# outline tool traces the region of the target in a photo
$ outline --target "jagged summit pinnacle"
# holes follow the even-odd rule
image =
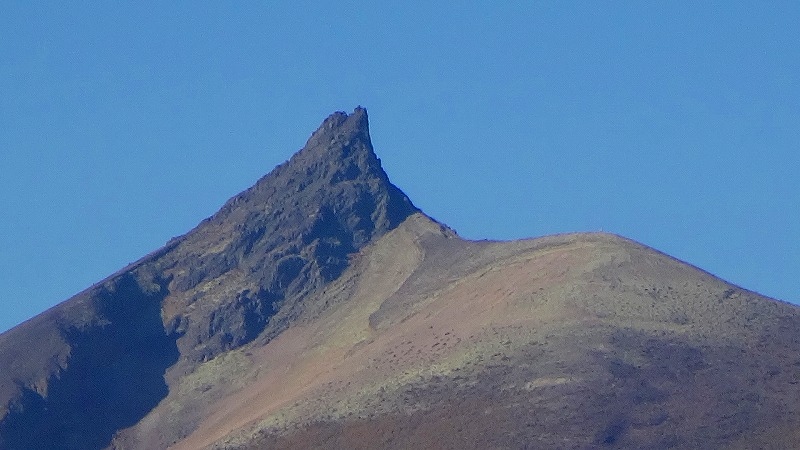
[[[335,112],[326,118],[318,129],[312,134],[312,140],[315,136],[334,133],[343,134],[355,134],[368,136],[368,115],[365,107],[357,106],[351,115],[343,111],[339,111]]]
[[[249,318],[260,317],[255,323],[226,332],[208,332],[208,322],[225,315],[216,304],[203,313],[203,318],[195,317],[184,333],[192,337],[178,342],[195,348],[182,348],[183,354],[191,358],[204,359],[247,342],[269,325],[279,329],[283,320],[291,315],[296,300],[339,276],[348,264],[348,256],[395,227],[418,210],[404,193],[389,181],[371,144],[366,109],[359,107],[351,114],[337,112],[329,116],[313,134],[303,148],[260,180],[252,187],[229,200],[221,210],[187,235],[177,247],[163,258],[173,258],[187,267],[173,275],[172,284],[175,288],[193,292],[211,280],[244,270],[250,279],[241,286],[249,293],[231,305],[234,314]],[[173,320],[178,331],[186,322],[177,315]],[[260,312],[253,315],[252,307]]]
[[[315,168],[322,164],[336,164],[348,159],[355,159],[359,167],[363,172],[378,176],[388,183],[388,179],[381,168],[379,159],[375,156],[370,137],[367,111],[362,107],[357,107],[351,115],[341,111],[336,112],[327,117],[316,131],[314,131],[304,147],[292,157],[288,164],[302,166],[306,168]],[[325,177],[328,173],[314,174]],[[351,168],[350,176],[356,176]]]
[[[378,216],[386,214],[389,226],[393,227],[410,214],[417,211],[408,197],[391,184],[373,148],[370,137],[367,110],[359,105],[351,114],[341,111],[334,112],[324,120],[317,130],[312,133],[305,145],[288,160],[263,177],[256,185],[232,198],[211,220],[226,219],[231,213],[245,205],[259,209],[269,204],[284,200],[290,196],[298,204],[301,197],[315,196],[315,203],[322,197],[330,197],[332,193],[344,188],[350,200],[357,201],[357,197],[367,195],[355,187],[367,188],[373,200],[379,200]],[[242,217],[233,217],[237,221],[242,221]],[[344,201],[342,195],[337,196]]]

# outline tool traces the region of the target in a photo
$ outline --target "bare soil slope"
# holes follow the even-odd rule
[[[606,234],[574,234],[515,242],[466,242],[419,213],[360,254],[360,260],[318,299],[327,305],[265,346],[246,350],[249,383],[209,408],[210,413],[194,433],[173,448],[679,448],[780,448],[798,437],[778,432],[800,421],[798,308],[739,289],[688,265],[626,239]]]

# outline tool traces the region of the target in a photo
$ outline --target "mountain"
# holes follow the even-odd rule
[[[800,308],[747,291],[636,242],[606,233],[579,233],[508,242],[469,241],[422,213],[389,181],[371,145],[366,111],[359,107],[351,114],[335,112],[314,132],[303,149],[188,233],[63,303],[0,335],[0,448],[176,448],[797,448],[800,444]]]

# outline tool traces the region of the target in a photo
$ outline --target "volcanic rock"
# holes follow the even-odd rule
[[[389,182],[371,146],[366,111],[358,107],[351,115],[339,111],[326,119],[303,149],[185,235],[68,300],[0,336],[0,448],[115,449],[278,448],[664,448],[799,448],[800,438],[800,308],[750,292],[636,242],[608,233],[577,233],[506,242],[466,240],[418,210],[404,194]]]

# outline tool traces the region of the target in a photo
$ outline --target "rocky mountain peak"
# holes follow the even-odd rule
[[[633,241],[601,233],[575,233],[517,241],[465,241],[421,213],[388,179],[371,146],[366,110],[358,107],[351,115],[340,111],[328,117],[301,150],[191,231],[59,305],[0,336],[0,449],[299,448],[521,448],[533,442],[541,448],[800,448],[800,375],[800,310],[795,306],[761,297]]]
[[[366,109],[358,108],[351,114],[336,112],[327,118],[299,152],[267,174],[252,187],[230,199],[217,213],[202,222],[193,230],[28,323],[0,336],[0,367],[17,367],[12,371],[0,370],[0,448],[33,447],[30,443],[44,427],[52,431],[39,442],[50,449],[88,434],[95,438],[90,447],[106,447],[115,430],[132,425],[163,398],[172,382],[208,360],[260,338],[266,343],[289,326],[320,289],[340,276],[350,264],[352,256],[418,211],[404,193],[390,183],[371,145]],[[111,386],[132,386],[107,397],[91,412],[74,399],[84,395],[101,397],[98,392]],[[13,342],[32,342],[23,351],[31,355],[19,364],[20,350]],[[148,388],[127,382],[127,378],[141,380]],[[112,410],[117,420],[108,421]],[[106,360],[117,358],[110,366]]]
[[[320,141],[323,145],[326,139],[334,139],[338,137],[343,137],[347,138],[358,137],[369,139],[369,128],[367,110],[359,105],[350,115],[343,111],[339,111],[335,112],[326,118],[318,129],[312,135],[308,143]]]
[[[358,107],[349,115],[341,111],[334,113],[324,120],[320,127],[311,135],[303,149],[298,152],[283,166],[278,167],[278,171],[288,171],[293,173],[293,178],[310,180],[314,179],[323,179],[327,181],[326,185],[333,185],[342,181],[359,179],[366,180],[371,179],[388,188],[389,181],[381,166],[380,161],[375,154],[370,139],[368,119],[366,109]]]
[[[176,248],[160,259],[181,270],[168,270],[171,279],[170,292],[182,292],[169,298],[167,302],[176,302],[173,322],[175,330],[192,336],[179,342],[195,349],[184,348],[182,354],[204,359],[253,339],[269,324],[283,323],[291,317],[297,300],[339,276],[348,264],[349,256],[373,240],[399,225],[406,217],[418,211],[404,193],[390,183],[371,145],[366,109],[359,107],[351,114],[337,112],[328,117],[312,135],[302,149],[247,190],[229,200],[221,210],[183,238]],[[247,274],[238,282],[240,293],[214,294],[214,280]],[[182,312],[191,305],[193,319],[188,322]],[[198,299],[208,297],[207,306]]]

